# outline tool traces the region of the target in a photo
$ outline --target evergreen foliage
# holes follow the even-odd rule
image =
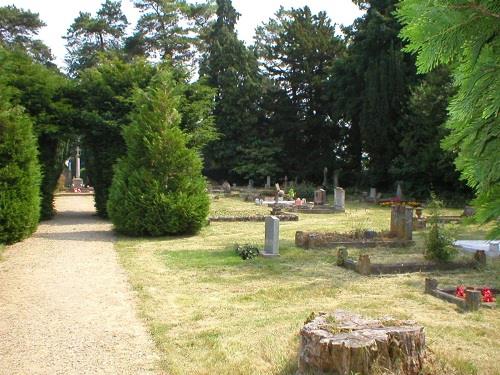
[[[132,115],[132,124],[124,129],[124,136],[127,147],[127,155],[118,162],[110,191],[108,206],[109,215],[117,230],[125,234],[139,236],[143,235],[156,236],[197,232],[205,222],[208,214],[209,202],[204,178],[201,174],[202,162],[196,151],[188,148],[186,136],[179,127],[180,117],[176,109],[180,99],[175,93],[175,83],[169,71],[163,71],[156,75],[147,91],[138,91],[136,98],[136,110]]]
[[[397,14],[404,27],[401,33],[402,39],[409,41],[406,50],[417,54],[417,64],[419,72],[425,73],[443,64],[449,65],[458,91],[450,102],[447,126],[450,132],[444,143],[445,148],[457,153],[455,162],[463,177],[476,192],[477,217],[481,222],[496,221],[496,226],[491,234],[494,238],[500,236],[500,124],[498,116],[500,111],[500,8],[497,1],[483,0],[466,1],[456,0],[437,1],[403,0],[400,4]]]
[[[37,157],[36,140],[33,134],[32,124],[29,118],[19,106],[12,106],[5,97],[6,86],[0,86],[2,94],[0,96],[0,243],[9,244],[23,239],[32,234],[37,227],[40,216],[40,184],[41,176]]]
[[[9,49],[20,49],[26,52],[36,61],[48,65],[53,58],[50,49],[40,40],[35,38],[41,28],[47,25],[39,19],[39,15],[28,10],[18,8],[13,4],[8,6],[0,7],[0,46]]]
[[[80,12],[80,13],[68,30],[66,38],[68,54],[66,60],[70,74],[74,74],[86,68],[93,66],[97,63],[99,53],[115,51],[121,48],[128,23],[127,19],[121,10],[121,1],[106,0],[98,11],[94,18],[89,12]]]
[[[275,166],[265,167],[252,171],[253,167],[259,164],[263,153],[271,156],[270,161],[274,155],[274,149],[266,147],[266,137],[269,133],[269,129],[259,118],[262,87],[262,79],[259,73],[256,57],[237,37],[235,26],[239,15],[233,7],[230,0],[217,0],[217,18],[207,38],[208,51],[200,70],[201,74],[216,91],[214,112],[216,129],[220,136],[219,142],[210,144],[206,153],[206,161],[209,174],[216,178],[236,179],[241,177],[250,178],[262,177],[275,171]]]
[[[334,102],[338,102],[340,112],[347,115],[346,121],[351,121],[354,127],[350,133],[351,139],[349,143],[353,152],[366,152],[366,167],[368,171],[368,181],[370,185],[385,188],[392,186],[393,180],[387,172],[394,158],[401,153],[400,144],[404,130],[404,125],[401,121],[410,92],[410,88],[417,80],[416,71],[413,58],[409,55],[402,52],[403,42],[397,37],[401,26],[392,14],[397,1],[393,0],[356,1],[362,9],[366,9],[366,14],[356,20],[352,26],[345,29],[348,47],[348,55],[343,66],[337,66],[334,72]],[[352,161],[361,161],[361,156],[352,155]],[[356,142],[362,145],[362,150],[355,146]],[[356,137],[361,137],[361,143]],[[347,73],[348,77],[341,77]]]
[[[147,87],[156,69],[143,59],[136,59],[128,63],[117,57],[104,58],[94,67],[82,71],[76,82],[73,95],[73,105],[80,110],[77,116],[78,129],[83,136],[82,143],[83,148],[86,152],[86,162],[89,176],[94,188],[94,196],[96,209],[99,216],[107,217],[107,207],[108,193],[113,177],[113,166],[119,157],[125,155],[126,149],[122,134],[122,129],[130,123],[129,116],[133,109],[133,103],[132,98],[136,89]]]
[[[449,151],[442,150],[440,144],[442,139],[450,132],[443,126],[447,119],[447,108],[450,98],[455,92],[447,69],[442,68],[426,75],[422,82],[413,89],[402,120],[402,130],[403,134],[400,145],[401,153],[393,161],[390,171],[395,180],[405,181],[405,192],[416,199],[426,199],[430,197],[429,188],[448,201],[460,199],[463,206],[464,199],[471,198],[471,192],[464,183],[460,182],[458,173],[455,169],[453,163],[454,154]]]
[[[430,228],[425,237],[425,247],[426,245],[425,256],[427,259],[441,262],[446,262],[452,259],[457,254],[457,249],[453,247],[453,239],[449,233],[439,221],[440,212],[443,206],[442,201],[438,200],[435,193],[431,193],[432,200],[428,207],[430,211],[430,215],[429,220]]]
[[[34,127],[34,132],[38,140],[39,160],[42,170],[42,189],[41,219],[51,218],[54,213],[53,205],[55,188],[63,167],[63,162],[67,152],[68,140],[71,136],[70,126],[73,120],[72,106],[65,97],[65,91],[69,84],[67,79],[54,69],[40,64],[34,61],[22,51],[10,51],[0,48],[0,68],[2,72],[0,76],[0,83],[11,88],[11,103],[25,107],[26,114],[30,116]]]
[[[276,104],[286,104],[273,107],[266,106],[272,114],[271,120],[275,133],[281,138],[283,149],[280,156],[286,174],[318,181],[322,168],[326,166],[332,170],[338,168],[336,161],[341,148],[342,123],[338,121],[335,111],[331,104],[331,93],[327,84],[332,64],[343,54],[345,48],[340,38],[336,36],[334,27],[325,13],[312,14],[308,6],[301,9],[286,10],[282,7],[271,20],[256,29],[256,49],[265,73],[275,84],[274,91],[278,96]]]
[[[203,37],[208,30],[213,11],[212,2],[202,3],[192,3],[182,0],[134,0],[134,5],[141,11],[141,16],[136,26],[136,31],[134,35],[127,39],[126,47],[127,53],[144,55],[170,61],[177,66],[184,64],[193,66],[196,59],[197,52],[202,52],[204,48]]]

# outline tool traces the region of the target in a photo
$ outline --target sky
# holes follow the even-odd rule
[[[297,8],[308,5],[314,13],[325,10],[333,23],[347,25],[351,24],[355,18],[359,17],[363,13],[349,0],[233,0],[233,5],[241,15],[237,27],[239,38],[243,40],[248,44],[252,44],[255,28],[272,17],[282,4],[286,8]],[[90,12],[94,15],[104,1],[100,0],[0,0],[0,6],[15,4],[19,8],[28,9],[39,14],[41,20],[48,24],[39,33],[40,39],[51,48],[53,54],[56,58],[56,64],[62,68],[64,64],[65,46],[65,41],[62,37],[66,34],[67,30],[80,11]],[[131,0],[122,0],[122,9],[131,24],[130,32],[140,15],[134,7]]]

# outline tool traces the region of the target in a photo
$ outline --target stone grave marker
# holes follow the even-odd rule
[[[317,205],[323,205],[327,203],[326,195],[326,191],[323,189],[319,189],[314,192],[314,204]]]
[[[222,188],[225,194],[227,194],[231,193],[231,186],[229,182],[228,181],[224,181],[222,185]]]
[[[270,188],[271,186],[271,177],[269,176],[267,176],[265,187],[266,188]]]
[[[372,187],[371,186],[369,193],[368,200],[371,202],[376,202],[377,193],[376,188]]]
[[[345,190],[340,187],[336,187],[334,193],[334,208],[336,211],[340,211],[344,212],[345,210]]]
[[[286,191],[288,188],[288,178],[286,175],[284,178],[284,190]]]
[[[334,188],[337,188],[339,185],[339,172],[340,172],[339,170],[335,170],[334,172],[333,179],[333,184]]]
[[[268,216],[265,220],[265,244],[264,248],[263,255],[268,257],[279,256],[279,219],[275,216]]]
[[[399,182],[397,183],[396,196],[397,198],[402,199],[403,197],[402,189],[401,186],[401,182]]]
[[[399,239],[406,240],[412,240],[413,222],[413,207],[406,207],[402,205],[394,205],[391,209],[391,222],[390,229],[391,233]]]
[[[327,178],[328,174],[328,168],[326,167],[324,167],[323,173],[324,177],[323,175],[323,180],[322,184],[325,188],[326,187],[328,182]]]
[[[253,179],[249,179],[248,182],[248,189],[253,189],[254,185],[254,181]]]

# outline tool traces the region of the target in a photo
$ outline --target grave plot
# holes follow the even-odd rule
[[[232,198],[224,198],[218,199],[218,206],[221,207],[211,213],[213,214],[209,218],[209,223],[216,222],[264,222],[267,216],[271,214],[271,210],[267,207],[250,203],[243,203],[236,197]],[[298,221],[299,219],[298,215],[287,213],[280,213],[276,215],[282,221]]]
[[[371,275],[392,274],[418,272],[427,272],[439,270],[474,269],[486,266],[486,256],[483,251],[478,251],[471,260],[463,260],[451,262],[444,262],[440,263],[428,261],[423,261],[388,263],[375,263],[370,259],[370,255],[366,254],[360,254],[358,260],[349,259],[348,250],[342,247],[337,250],[337,266],[346,268],[354,271],[362,275]]]
[[[375,232],[370,230],[356,231],[349,233],[335,233],[337,232],[325,233],[297,231],[295,235],[295,242],[296,246],[308,249],[317,248],[335,248],[340,246],[359,247],[361,248],[382,246],[385,247],[402,247],[415,244],[412,240],[413,218],[413,208],[398,205],[394,205],[391,211],[391,220],[390,231]]]
[[[482,307],[485,308],[496,308],[496,297],[500,291],[499,289],[485,286],[462,286],[460,285],[454,288],[438,288],[438,282],[436,279],[426,278],[424,292],[433,296],[452,303],[465,310],[470,311],[475,311]]]
[[[313,315],[300,331],[301,341],[299,355],[299,368],[297,374],[375,374],[383,368],[398,374],[415,375],[419,374],[423,364],[425,352],[425,337],[424,328],[413,321],[398,320],[388,317],[380,319],[365,319],[360,316],[343,311],[338,311],[328,314],[321,313],[318,317]]]

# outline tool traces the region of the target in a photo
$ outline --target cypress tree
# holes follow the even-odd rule
[[[36,139],[33,134],[32,124],[29,118],[19,106],[11,106],[5,97],[0,96],[0,243],[12,243],[23,239],[32,234],[36,229],[40,216],[40,186],[41,176],[37,156]]]
[[[127,148],[127,155],[117,163],[108,201],[108,214],[118,231],[126,234],[139,236],[144,235],[155,236],[197,232],[202,226],[208,214],[209,200],[206,191],[206,183],[201,173],[202,163],[196,151],[186,146],[187,138],[179,127],[180,117],[176,109],[179,105],[180,97],[175,95],[175,84],[169,71],[162,71],[155,76],[148,90],[139,91],[135,100],[136,109],[132,116],[132,123],[124,131],[124,137]]]

